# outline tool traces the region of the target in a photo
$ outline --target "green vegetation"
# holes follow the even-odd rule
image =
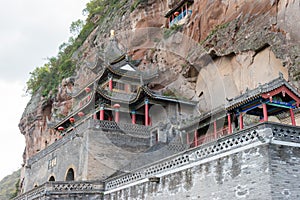
[[[213,30],[211,30],[211,31],[207,37],[202,41],[199,43],[202,44],[206,41],[210,39],[220,30],[227,28],[229,26],[230,22],[229,22],[222,24],[218,25],[217,24]]]
[[[166,96],[172,98],[184,100],[186,100],[188,99],[181,94],[175,89],[172,88],[172,89],[169,88],[167,89],[165,91],[164,90],[162,94],[164,95],[162,96]]]
[[[143,3],[147,3],[149,1],[147,0],[135,0],[130,9],[131,13],[132,12],[137,8],[139,4]]]
[[[74,74],[76,67],[76,63],[71,59],[74,52],[79,48],[90,33],[94,29],[93,24],[89,23],[83,24],[83,22],[78,21],[71,25],[71,33],[75,34],[79,27],[82,29],[75,40],[73,37],[69,38],[69,43],[64,43],[60,45],[59,52],[57,57],[48,58],[47,62],[43,66],[35,68],[30,74],[30,78],[27,82],[27,92],[33,94],[38,91],[39,88],[42,88],[42,95],[47,96],[50,91],[56,92],[59,84],[61,83],[62,79],[70,76]]]
[[[173,34],[179,31],[182,31],[183,25],[179,25],[176,24],[172,25],[169,29],[165,29],[163,34],[163,38],[166,39],[168,38]]]
[[[5,177],[0,181],[0,200],[5,200],[12,199],[17,196],[18,192],[20,177],[20,169],[12,174]]]
[[[61,45],[60,44],[58,56],[54,57],[48,58],[47,62],[42,66],[38,67],[31,72],[29,80],[27,82],[27,93],[33,94],[37,92],[41,87],[42,96],[48,96],[51,90],[54,94],[57,90],[58,86],[61,82],[63,78],[66,78],[73,75],[76,69],[76,63],[72,60],[72,56],[78,49],[83,43],[95,27],[103,22],[105,18],[107,18],[114,13],[121,11],[121,7],[125,5],[129,0],[92,0],[86,4],[86,8],[82,11],[87,17],[86,21],[78,20],[73,22],[70,27],[70,32],[74,35],[69,38],[68,42]],[[99,17],[96,23],[93,23],[92,20],[96,15]]]

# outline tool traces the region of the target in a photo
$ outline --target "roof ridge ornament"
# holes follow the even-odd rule
[[[258,84],[258,88],[257,86],[259,92],[261,93],[263,88],[262,84],[259,82]]]
[[[282,79],[283,79],[283,73],[279,71],[279,78]]]

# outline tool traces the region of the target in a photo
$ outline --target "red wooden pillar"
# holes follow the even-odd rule
[[[119,120],[119,109],[117,107],[115,110],[115,122],[117,122],[118,124]]]
[[[241,131],[244,127],[243,126],[243,117],[242,113],[240,113],[239,118],[239,125]]]
[[[231,134],[232,132],[231,118],[230,113],[227,114],[228,120],[228,134]]]
[[[214,126],[214,138],[217,139],[217,122],[215,120],[213,124]]]
[[[186,138],[188,146],[190,144],[189,137],[189,133],[186,133]]]
[[[119,120],[119,111],[120,105],[118,104],[114,104],[113,106],[115,109],[115,122],[117,122],[118,124]]]
[[[125,89],[126,93],[130,93],[130,85],[129,84],[125,84]]]
[[[147,98],[145,101],[145,126],[149,126],[149,102]]]
[[[97,120],[97,113],[94,113],[93,118],[95,120]]]
[[[105,110],[104,112],[104,107],[101,106],[100,109],[100,120],[104,120],[104,114]]]
[[[198,145],[197,131],[196,129],[194,132],[194,146],[197,147]]]
[[[132,114],[131,118],[132,116],[132,124],[136,124],[136,111],[132,111],[131,114]]]
[[[263,117],[265,118],[263,118],[265,122],[268,121],[268,117],[267,106],[264,102],[262,105],[263,109]]]
[[[112,91],[113,89],[113,82],[112,77],[109,77],[109,90]]]
[[[292,108],[290,108],[290,110],[291,122],[293,126],[296,126],[296,123],[294,113]]]

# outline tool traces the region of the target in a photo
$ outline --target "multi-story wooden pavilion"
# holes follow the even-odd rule
[[[178,118],[183,113],[189,115],[193,113],[196,105],[196,102],[181,99],[175,97],[165,96],[154,92],[149,89],[147,85],[151,80],[155,79],[158,75],[157,70],[144,72],[139,70],[131,63],[127,59],[125,55],[122,56],[105,67],[96,79],[74,95],[74,105],[71,113],[55,126],[55,129],[66,130],[74,121],[78,121],[91,115],[94,119],[128,123],[137,124],[148,126],[151,125],[153,120],[158,121],[165,120],[161,114],[162,113],[153,113],[149,114],[149,110],[154,106],[158,106],[166,112],[168,117]]]

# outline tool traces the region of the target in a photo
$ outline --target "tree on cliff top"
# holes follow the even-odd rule
[[[74,37],[70,37],[68,43],[63,43],[59,48],[59,54],[55,57],[48,58],[47,62],[42,66],[36,68],[30,73],[30,77],[27,83],[27,93],[34,94],[41,88],[42,94],[43,96],[47,96],[51,90],[54,95],[56,92],[59,84],[61,83],[62,79],[73,75],[76,69],[76,63],[72,60],[72,56],[82,44],[86,39],[95,27],[103,21],[103,19],[107,17],[109,13],[117,11],[124,5],[129,1],[127,0],[92,0],[86,4],[86,7],[83,11],[84,14],[88,16],[85,22],[78,20],[71,23],[70,30]],[[97,23],[93,23],[91,19],[95,14],[99,14],[100,18]]]

